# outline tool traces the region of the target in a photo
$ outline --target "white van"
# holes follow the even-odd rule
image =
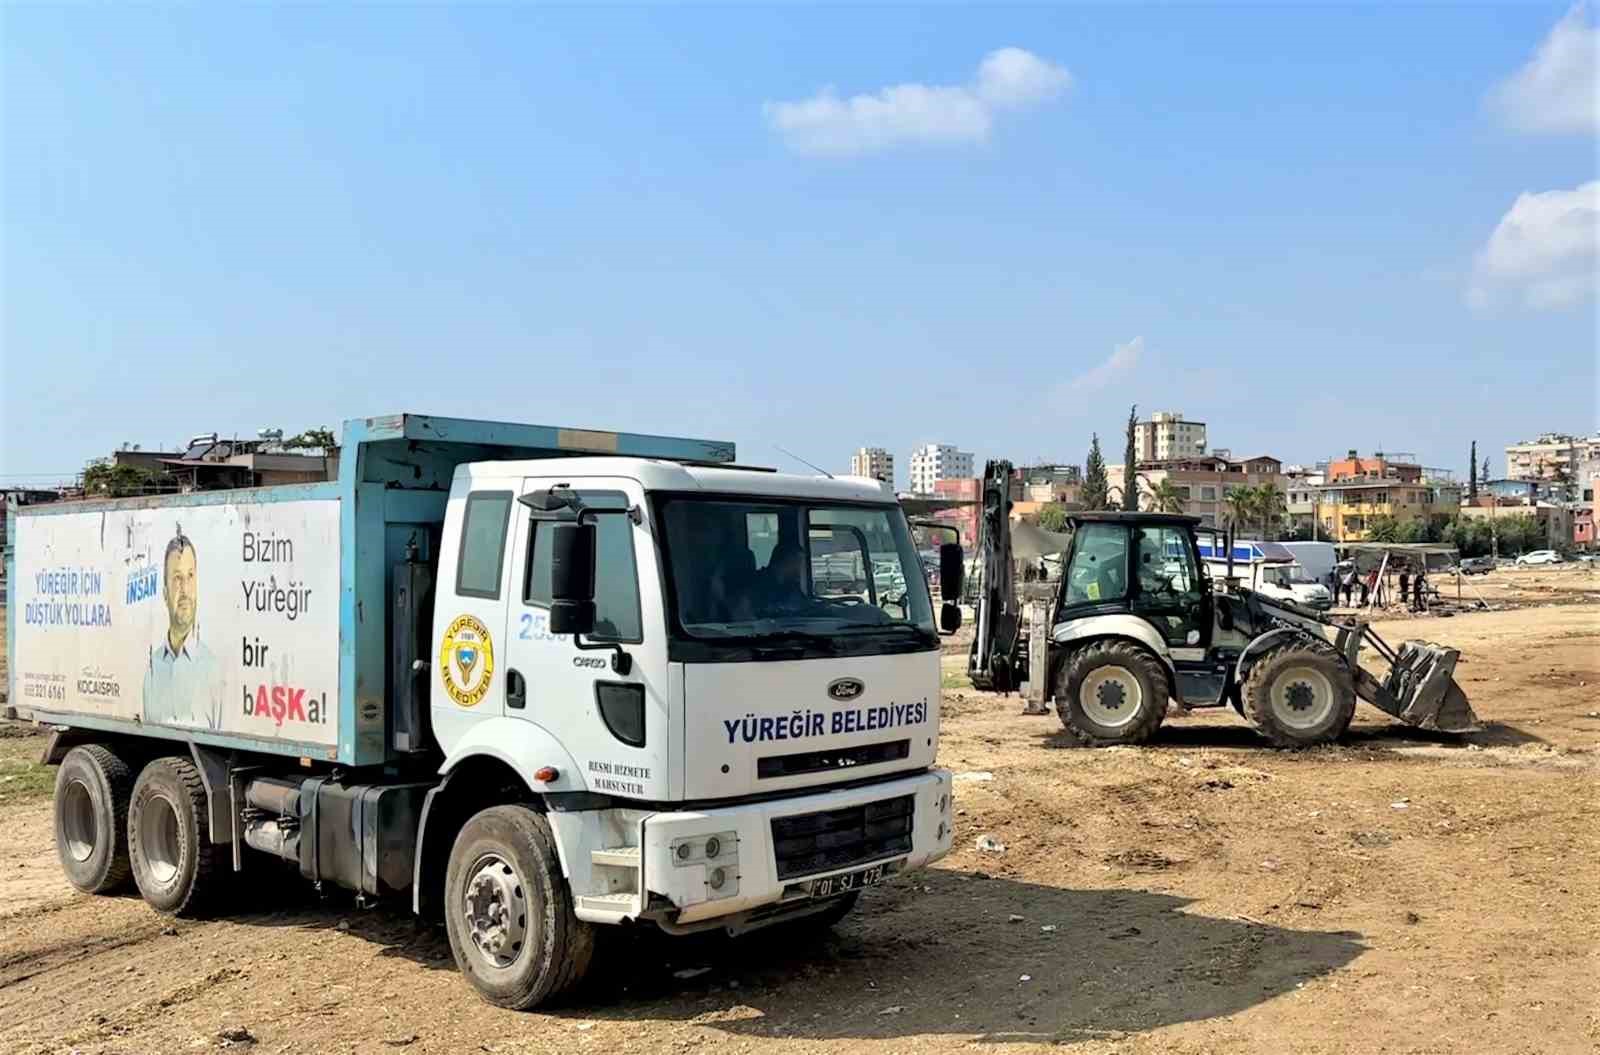
[[[1316,581],[1282,543],[1249,540],[1235,540],[1233,544],[1232,573],[1244,587],[1257,591],[1267,597],[1280,599],[1325,611],[1333,606],[1331,588]],[[1228,574],[1228,556],[1221,545],[1203,537],[1198,543],[1200,554],[1212,579],[1221,580]]]

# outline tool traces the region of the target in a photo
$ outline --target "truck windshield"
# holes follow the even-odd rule
[[[931,602],[923,569],[902,512],[898,507],[837,505],[765,500],[734,500],[665,496],[658,499],[673,601],[675,636],[710,646],[810,648],[824,653],[894,651],[937,646]]]
[[[1263,581],[1279,586],[1286,587],[1297,585],[1315,585],[1314,581],[1306,573],[1302,566],[1297,564],[1269,566],[1263,568]]]

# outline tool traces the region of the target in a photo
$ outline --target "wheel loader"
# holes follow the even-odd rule
[[[1274,746],[1299,747],[1337,741],[1348,728],[1358,697],[1410,726],[1449,732],[1468,731],[1478,722],[1453,673],[1460,651],[1416,640],[1393,649],[1362,620],[1340,618],[1243,587],[1230,571],[1219,581],[1208,574],[1196,537],[1209,532],[1196,517],[1148,512],[1081,512],[1070,515],[1068,533],[1053,540],[1061,546],[1061,573],[1051,592],[1046,690],[1069,734],[1090,745],[1138,744],[1151,739],[1175,700],[1184,710],[1231,705]],[[969,655],[969,673],[976,688],[1005,692],[1019,688],[1031,666],[1016,589],[1014,560],[1040,558],[1039,530],[1030,527],[1026,553],[1013,549],[1008,462],[987,464],[980,513],[977,630]],[[1365,645],[1387,665],[1381,679],[1359,663]],[[1224,536],[1221,549],[1232,554],[1232,539]]]

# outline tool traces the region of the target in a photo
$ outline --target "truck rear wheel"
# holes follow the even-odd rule
[[[1170,692],[1166,670],[1155,656],[1129,641],[1109,640],[1087,645],[1068,656],[1058,677],[1056,699],[1058,714],[1068,732],[1080,741],[1092,745],[1135,744],[1147,742],[1159,727],[1166,713]]]
[[[63,759],[57,773],[54,795],[55,842],[63,871],[74,888],[89,894],[109,893],[125,887],[130,876],[127,818],[133,781],[132,770],[122,758],[102,745],[84,745],[72,748]]]
[[[447,866],[444,900],[448,936],[457,966],[489,1004],[524,1011],[554,999],[575,987],[585,975],[594,955],[595,929],[575,916],[571,894],[563,877],[552,831],[542,815],[524,806],[502,805],[483,810],[468,820],[455,840]]]
[[[1249,670],[1242,685],[1246,716],[1260,734],[1279,747],[1302,747],[1335,741],[1344,733],[1353,716],[1356,700],[1352,676],[1342,660],[1329,650],[1289,643],[1267,651]]]
[[[177,757],[159,757],[146,764],[135,783],[128,811],[128,841],[133,876],[142,896],[157,912],[190,918],[204,914],[214,900],[223,874],[221,849],[211,842],[207,828],[207,798],[200,773],[190,760]]]

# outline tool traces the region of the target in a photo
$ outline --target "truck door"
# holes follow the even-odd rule
[[[503,714],[503,674],[501,669],[507,593],[507,540],[515,503],[515,481],[474,479],[463,500],[452,501],[445,520],[439,581],[435,592],[433,678],[431,705],[434,723],[444,744],[452,743],[461,730],[481,720]]]
[[[616,669],[613,649],[580,649],[571,635],[554,636],[548,628],[551,593],[551,554],[548,525],[534,520],[520,504],[514,517],[511,566],[512,603],[507,608],[504,703],[507,714],[540,725],[562,743],[585,772],[573,775],[591,792],[660,801],[669,798],[669,692],[659,576],[642,490],[635,481],[618,479],[527,478],[521,492],[547,491],[557,485],[575,490],[587,508],[600,511],[596,522],[595,631],[584,643],[620,647],[628,656],[626,673]]]

